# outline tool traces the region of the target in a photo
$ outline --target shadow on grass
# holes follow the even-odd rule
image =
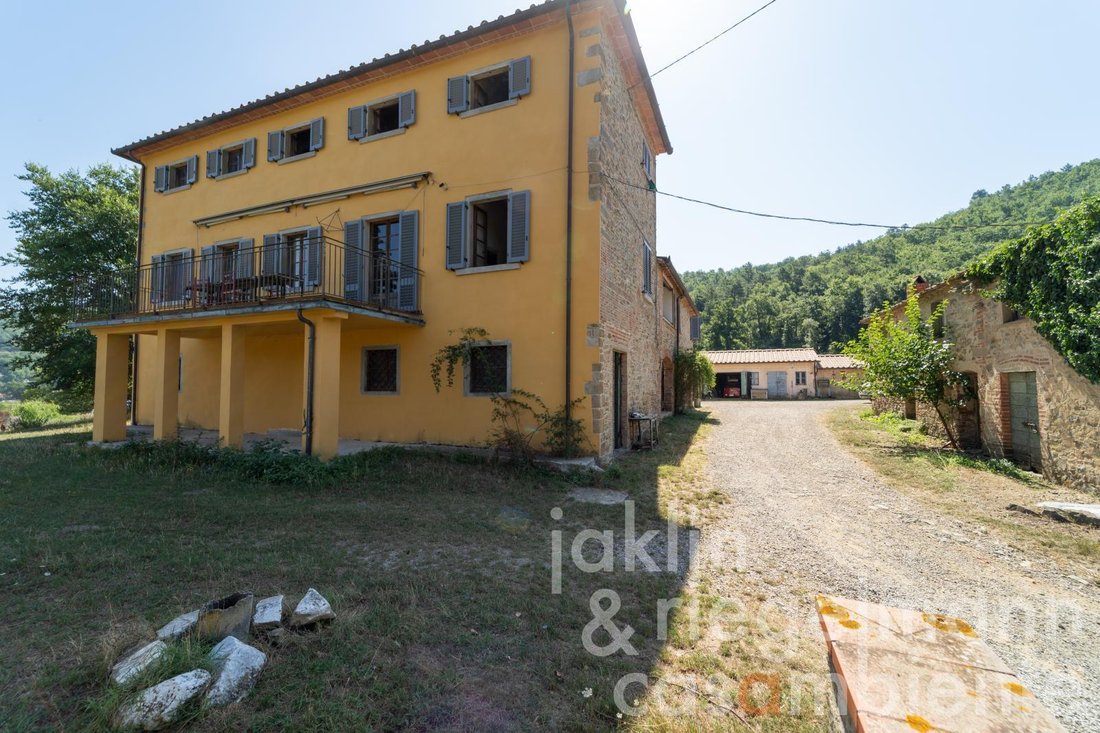
[[[0,692],[5,700],[0,729],[30,730],[103,728],[106,671],[117,654],[178,614],[234,590],[299,597],[311,585],[331,599],[339,618],[316,634],[293,636],[280,648],[263,647],[271,660],[247,702],[202,718],[198,729],[415,729],[424,730],[607,729],[619,725],[616,685],[628,703],[644,693],[640,684],[622,685],[625,675],[651,673],[663,648],[661,610],[679,594],[688,569],[692,526],[667,522],[659,491],[662,479],[678,469],[701,426],[718,422],[697,413],[665,420],[657,449],[626,455],[603,477],[491,464],[467,455],[384,449],[319,465],[237,453],[206,459],[169,446],[104,451],[82,448],[86,435],[73,429],[0,438],[0,503],[0,587],[9,600],[0,641]],[[643,545],[628,569],[627,508],[574,502],[569,490],[591,484],[625,491],[633,503],[633,534]],[[560,541],[561,563],[552,549]]]

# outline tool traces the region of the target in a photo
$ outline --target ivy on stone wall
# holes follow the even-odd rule
[[[1051,223],[1032,228],[1022,238],[1005,243],[970,267],[967,274],[983,282],[997,282],[993,295],[1036,323],[1036,330],[1060,353],[1075,370],[1093,382],[1100,382],[1100,196],[1090,198],[1063,212]]]

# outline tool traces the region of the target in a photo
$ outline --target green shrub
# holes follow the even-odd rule
[[[26,429],[32,429],[41,428],[60,417],[61,412],[57,404],[50,402],[34,400],[17,403],[12,411],[12,415],[17,419],[20,427]]]

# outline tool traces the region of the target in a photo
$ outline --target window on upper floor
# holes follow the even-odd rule
[[[647,241],[643,240],[642,245],[642,290],[644,294],[652,298],[654,293],[653,288],[653,252],[651,246]]]
[[[670,323],[675,323],[676,299],[674,290],[666,284],[663,283],[662,292],[662,312],[663,318]]]
[[[466,365],[466,394],[470,396],[485,395],[506,394],[510,391],[511,375],[510,345],[506,343],[494,343],[486,345],[471,347]]]
[[[515,192],[505,191],[497,193],[471,197],[464,201],[447,205],[446,222],[446,265],[448,269],[459,270],[485,268],[507,265],[516,265],[529,259],[530,245],[530,191]]]
[[[196,181],[197,174],[198,156],[192,156],[188,158],[165,165],[157,166],[154,171],[154,191],[164,193],[187,189]]]
[[[206,176],[215,179],[247,171],[255,165],[255,152],[256,140],[253,138],[217,148],[219,149],[207,151]]]
[[[268,160],[274,162],[287,162],[310,156],[323,147],[324,137],[324,118],[318,118],[308,122],[268,133]]]
[[[464,75],[450,78],[447,83],[447,113],[452,114],[461,114],[496,107],[531,93],[531,57],[528,56]]]
[[[348,108],[348,140],[368,140],[374,137],[396,132],[414,124],[416,111],[415,90],[402,93],[366,104]]]
[[[641,164],[647,179],[652,182],[654,180],[653,171],[653,155],[647,143],[643,140],[642,147],[642,157]]]

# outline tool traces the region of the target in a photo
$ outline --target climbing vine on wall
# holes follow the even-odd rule
[[[1032,228],[1020,239],[1005,243],[971,267],[967,274],[985,282],[998,282],[992,294],[1035,322],[1037,331],[1082,375],[1094,382],[1100,382],[1100,197],[1092,197],[1061,213],[1052,223]]]

